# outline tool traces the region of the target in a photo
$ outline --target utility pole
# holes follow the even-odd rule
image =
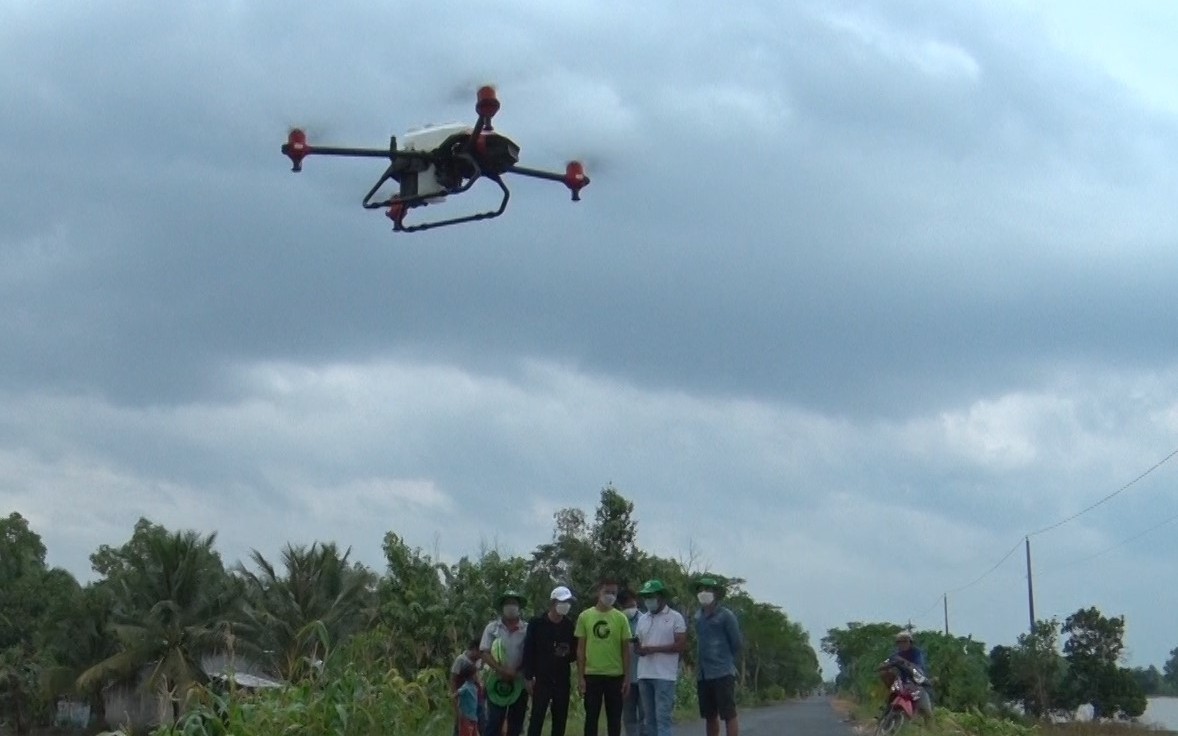
[[[1034,634],[1035,622],[1033,584],[1033,579],[1029,536],[1025,537],[1026,556],[1027,578],[1028,604],[1029,609],[1030,633]]]
[[[943,594],[944,616],[944,626],[945,636],[950,636],[947,601],[947,593]]]

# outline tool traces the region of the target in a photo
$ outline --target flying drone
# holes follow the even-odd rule
[[[388,149],[373,149],[313,146],[308,144],[305,131],[297,128],[290,131],[287,143],[281,147],[282,153],[290,158],[293,172],[301,172],[304,157],[315,155],[389,159],[389,165],[361,202],[365,209],[385,209],[396,231],[405,233],[497,217],[505,212],[510,196],[503,175],[513,174],[563,183],[570,190],[572,201],[580,201],[580,190],[591,182],[579,161],[569,161],[563,174],[518,166],[520,147],[508,138],[494,131],[491,120],[501,107],[494,89],[485,85],[478,90],[476,106],[477,120],[473,128],[461,123],[428,126],[406,134],[398,147],[397,137],[391,137]],[[495,182],[503,193],[498,210],[406,226],[404,220],[409,210],[441,202],[448,196],[468,191],[481,177]],[[391,180],[399,184],[399,191],[385,199],[374,201],[378,191]]]

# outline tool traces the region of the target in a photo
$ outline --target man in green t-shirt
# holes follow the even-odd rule
[[[614,607],[618,591],[618,582],[606,576],[598,582],[596,605],[583,611],[578,617],[574,633],[578,641],[577,656],[580,679],[579,688],[584,697],[585,715],[583,736],[597,736],[598,721],[603,702],[606,710],[607,736],[621,736],[623,702],[630,685],[631,634],[629,621],[625,614]]]

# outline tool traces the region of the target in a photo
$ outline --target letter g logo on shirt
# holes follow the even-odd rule
[[[608,622],[603,620],[595,623],[593,627],[593,632],[596,637],[600,639],[605,639],[609,638],[611,632]]]

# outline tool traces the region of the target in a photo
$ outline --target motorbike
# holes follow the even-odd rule
[[[919,699],[927,696],[923,687],[929,684],[929,679],[916,667],[902,657],[892,656],[883,662],[879,669],[888,687],[888,699],[886,711],[877,723],[874,736],[893,736],[902,729],[904,725],[914,717],[919,707]],[[910,680],[901,676],[902,671],[910,674]]]

